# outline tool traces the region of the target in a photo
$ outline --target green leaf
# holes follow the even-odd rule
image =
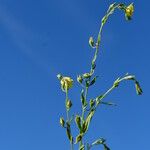
[[[76,138],[76,142],[74,143],[77,143],[81,141],[83,136],[83,134],[79,134]]]
[[[86,100],[84,96],[84,90],[82,88],[81,95],[81,101],[83,107],[84,105],[84,108],[87,104]]]
[[[95,110],[91,110],[88,115],[85,121],[84,122],[82,127],[83,133],[86,133],[89,127],[89,125],[93,116],[95,112]]]
[[[90,102],[90,108],[92,108],[95,104],[95,100],[91,99]]]
[[[90,86],[91,86],[95,83],[97,78],[99,77],[97,76],[95,77],[94,77],[90,83],[89,87]]]
[[[75,118],[75,121],[77,126],[81,133],[82,128],[81,130],[81,117],[77,115]]]
[[[110,102],[101,102],[101,104],[112,106],[118,106],[114,103]]]
[[[73,139],[71,133],[70,124],[68,123],[66,123],[67,127],[66,125],[66,130],[67,136],[70,141],[71,143]]]

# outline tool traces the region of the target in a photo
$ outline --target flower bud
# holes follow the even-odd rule
[[[69,111],[72,106],[72,104],[71,100],[67,100],[66,105],[66,107]]]
[[[79,129],[81,129],[81,120],[80,116],[77,115],[75,119],[75,121]]]
[[[80,74],[77,78],[77,81],[81,84],[83,80],[82,76]]]
[[[130,5],[126,7],[125,12],[125,16],[127,20],[131,20],[132,14],[133,16],[134,8],[133,3],[130,4]]]
[[[58,74],[57,77],[60,81],[63,77],[61,74]]]
[[[60,124],[63,128],[65,124],[65,123],[64,119],[61,117],[60,120]]]
[[[69,77],[62,77],[60,81],[62,90],[65,92],[69,90],[72,86],[73,84],[73,80]]]
[[[95,46],[93,38],[94,37],[90,37],[89,40],[89,45],[93,48],[94,48],[94,44]]]
[[[91,77],[91,74],[89,73],[84,73],[83,76],[83,78],[87,78]]]

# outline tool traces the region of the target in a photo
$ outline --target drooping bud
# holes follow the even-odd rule
[[[134,6],[132,2],[130,5],[126,7],[125,12],[125,16],[127,20],[131,20],[134,10]]]
[[[64,118],[62,116],[60,119],[60,124],[63,128],[65,124]]]
[[[138,95],[141,95],[143,92],[138,81],[135,81],[135,85],[136,91]]]
[[[90,36],[89,40],[89,44],[93,49],[95,45],[95,44],[92,36],[91,38]]]

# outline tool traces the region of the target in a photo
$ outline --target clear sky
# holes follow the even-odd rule
[[[29,0],[0,0],[0,150],[69,150],[69,144],[66,137],[65,132],[59,125],[59,117],[65,115],[64,102],[65,95],[61,91],[59,83],[56,77],[57,73],[62,73],[63,75],[70,76],[75,80],[77,75],[88,71],[94,51],[89,48],[88,41],[90,36],[96,37],[99,29],[100,21],[106,11],[108,6],[115,1],[109,0]],[[150,101],[149,97],[150,75],[150,64],[149,60],[150,52],[150,26],[149,9],[150,3],[148,0],[142,1],[136,1],[122,0],[127,3],[134,2],[135,6],[135,12],[132,22],[127,22],[124,18],[124,14],[118,11],[111,17],[103,31],[101,50],[97,63],[97,68],[96,73],[99,77],[96,85],[91,88],[91,96],[96,96],[106,91],[117,77],[124,75],[128,72],[135,75],[140,82],[144,92],[142,96],[137,96],[135,90],[133,83],[129,82],[122,83],[119,88],[109,95],[105,100],[117,103],[117,107],[101,106],[94,117],[87,136],[87,140],[94,140],[100,137],[106,138],[108,144],[112,150],[149,150],[150,146],[149,142],[150,136]],[[76,83],[74,87],[69,94],[73,103],[73,110],[79,113],[80,103],[80,87]],[[100,148],[96,146],[95,150]]]

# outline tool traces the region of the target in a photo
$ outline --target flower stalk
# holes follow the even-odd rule
[[[90,71],[82,74],[83,75],[78,75],[77,80],[77,81],[80,85],[82,89],[80,96],[81,102],[81,113],[80,115],[77,113],[70,118],[70,116],[69,112],[72,106],[72,102],[69,98],[68,95],[68,91],[72,88],[73,84],[73,79],[70,77],[66,77],[59,74],[57,76],[60,81],[61,88],[63,92],[65,92],[66,96],[65,99],[66,117],[66,121],[62,116],[60,119],[60,125],[64,128],[66,129],[67,136],[70,142],[70,149],[72,150],[74,149],[74,145],[78,144],[79,145],[78,150],[89,150],[94,146],[98,145],[102,145],[104,149],[105,150],[109,150],[111,149],[107,146],[106,141],[104,138],[100,138],[94,142],[90,144],[89,143],[84,141],[84,137],[88,131],[91,122],[96,110],[100,104],[111,105],[115,106],[115,104],[111,102],[107,102],[103,101],[104,98],[115,89],[120,85],[120,83],[126,80],[129,80],[134,82],[136,91],[138,95],[141,95],[142,93],[143,92],[139,83],[136,79],[134,75],[131,75],[127,74],[124,76],[115,80],[113,84],[105,93],[101,94],[95,98],[91,97],[93,98],[88,99],[87,96],[88,98],[89,89],[96,83],[97,79],[98,76],[94,75],[96,67],[96,61],[98,56],[101,43],[102,31],[105,24],[109,18],[114,12],[117,8],[118,9],[124,12],[126,20],[131,20],[134,10],[134,6],[132,2],[130,5],[126,5],[122,3],[114,3],[109,6],[109,7],[106,13],[103,18],[102,17],[101,23],[97,37],[96,42],[95,42],[93,37],[91,36],[89,39],[89,44],[92,49],[95,49],[94,55],[92,60],[91,63]],[[74,120],[78,130],[78,132],[75,137],[75,142],[72,133],[72,128],[73,120]]]

